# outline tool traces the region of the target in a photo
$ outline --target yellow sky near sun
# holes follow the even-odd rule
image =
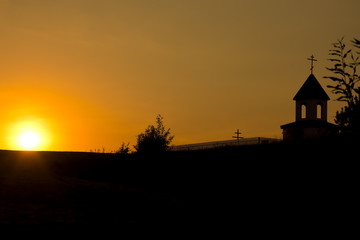
[[[175,144],[229,139],[238,127],[245,137],[263,136],[268,137],[281,137],[280,125],[294,120],[294,104],[291,99],[309,75],[309,62],[305,59],[312,54],[319,60],[315,66],[315,75],[324,88],[327,82],[321,78],[326,75],[327,55],[331,43],[343,35],[348,40],[359,35],[358,29],[360,2],[355,0],[335,1],[311,0],[300,1],[282,0],[235,1],[228,0],[156,1],[85,1],[81,0],[63,1],[10,1],[0,1],[0,149],[14,149],[8,138],[15,138],[9,129],[20,122],[32,121],[41,127],[49,140],[43,150],[77,150],[84,151],[103,147],[108,151],[117,149],[124,141],[135,145],[136,135],[155,122],[156,114],[162,114],[166,125],[172,129]],[[339,103],[329,102],[329,119],[331,120],[339,107]]]

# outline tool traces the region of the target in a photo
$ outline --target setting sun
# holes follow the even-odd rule
[[[27,120],[21,121],[17,121],[9,125],[7,129],[7,134],[6,132],[7,137],[8,149],[13,150],[33,150],[37,151],[39,150],[44,151],[49,149],[51,142],[50,134],[48,125],[45,120],[37,117],[27,117]]]
[[[21,135],[20,134],[19,141],[20,146],[21,146],[26,149],[31,150],[35,149],[39,144],[41,140],[38,134],[34,132],[29,132],[31,131],[27,132],[26,132]]]

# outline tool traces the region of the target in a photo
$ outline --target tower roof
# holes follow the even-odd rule
[[[331,99],[329,97],[313,74],[310,74],[306,81],[305,82],[297,93],[293,99],[294,100],[312,99],[329,100]]]

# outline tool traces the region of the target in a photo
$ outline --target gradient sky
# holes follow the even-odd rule
[[[0,0],[0,149],[15,149],[12,140],[21,127],[26,124],[36,126],[47,141],[41,150],[82,151],[104,147],[108,151],[118,149],[122,142],[136,143],[136,136],[150,124],[155,124],[156,114],[162,114],[165,124],[175,136],[173,144],[180,144],[230,139],[238,127],[245,137],[282,137],[280,125],[295,121],[295,105],[292,99],[310,73],[310,63],[305,59],[313,54],[319,60],[315,64],[314,74],[330,96],[335,97],[326,87],[327,81],[322,77],[329,74],[324,67],[331,65],[327,60],[331,43],[344,36],[347,43],[354,37],[360,38],[360,0],[271,0],[188,0],[94,0],[27,0]],[[331,123],[336,112],[342,105],[330,100],[328,118]]]

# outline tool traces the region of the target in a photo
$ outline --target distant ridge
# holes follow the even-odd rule
[[[171,146],[169,151],[183,151],[196,150],[209,149],[213,148],[229,146],[244,145],[254,145],[271,143],[280,142],[281,140],[276,138],[254,137],[252,138],[245,138],[237,140],[233,140],[213,141],[209,142],[197,143],[188,144]]]

